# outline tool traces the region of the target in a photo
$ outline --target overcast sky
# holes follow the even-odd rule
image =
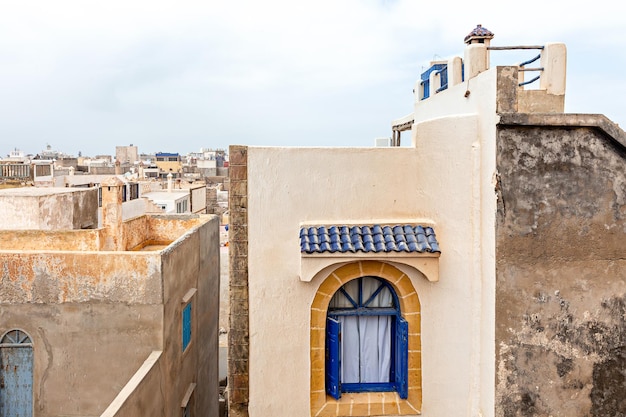
[[[322,0],[310,1],[250,0],[196,1],[82,0],[0,1],[0,153],[4,156],[15,148],[34,154],[50,146],[55,150],[75,155],[115,154],[115,146],[137,144],[141,153],[197,151],[201,148],[226,148],[231,144],[285,146],[372,146],[376,137],[390,136],[390,121],[412,112],[413,84],[431,60],[463,55],[465,36],[479,23],[496,34],[492,46],[541,45],[550,42],[565,42],[568,52],[566,112],[604,114],[622,127],[626,126],[626,30],[625,5],[613,0],[578,1],[462,1],[428,2],[417,0]],[[492,51],[492,64],[515,64],[537,54],[529,51],[522,58]]]

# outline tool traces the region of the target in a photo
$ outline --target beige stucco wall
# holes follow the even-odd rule
[[[193,213],[206,213],[207,203],[207,189],[205,185],[200,187],[190,188],[190,197],[191,203],[190,211]]]
[[[433,220],[441,248],[439,282],[431,282],[411,268],[404,269],[418,293],[422,308],[423,415],[436,416],[492,414],[493,400],[493,308],[482,304],[493,300],[493,265],[486,268],[484,260],[493,259],[493,251],[485,246],[493,236],[495,201],[492,185],[495,126],[495,89],[491,88],[492,105],[482,103],[489,94],[476,93],[459,106],[453,102],[466,92],[466,86],[450,90],[450,102],[445,101],[443,94],[433,100],[433,110],[420,103],[424,115],[460,113],[465,116],[438,119],[416,126],[414,148],[248,148],[248,237],[250,356],[249,375],[250,393],[249,416],[286,415],[309,415],[309,387],[310,305],[322,279],[318,276],[310,282],[300,282],[300,252],[298,235],[300,224],[389,223],[426,219]],[[491,119],[484,122],[475,114],[479,111],[490,111]],[[493,76],[482,76],[487,84],[495,82]],[[280,395],[276,395],[277,385],[266,381],[280,381]]]
[[[417,168],[425,197],[423,204],[431,210],[442,252],[440,264],[440,285],[434,287],[443,290],[432,293],[433,298],[421,297],[424,313],[429,302],[447,306],[437,316],[439,320],[446,318],[446,324],[436,328],[454,339],[457,354],[435,355],[436,365],[429,368],[432,363],[427,357],[428,352],[438,352],[439,344],[428,345],[433,341],[424,331],[422,335],[424,372],[424,413],[432,411],[434,415],[493,415],[494,388],[495,258],[495,224],[496,200],[495,191],[496,85],[497,67],[480,74],[476,77],[449,89],[449,94],[440,93],[416,106],[416,125],[413,129],[413,141],[423,161]],[[429,401],[433,387],[445,387],[455,371],[467,376],[467,382],[456,387],[458,396],[444,390],[433,391],[433,402]],[[450,290],[462,298],[450,303]],[[426,373],[430,368],[435,384],[430,384]],[[469,338],[462,343],[454,334],[464,334]],[[467,310],[457,311],[463,305]],[[447,371],[441,374],[441,366]]]
[[[322,279],[302,283],[299,278],[300,268],[299,228],[301,222],[340,223],[347,221],[362,221],[366,223],[423,217],[424,212],[419,209],[420,194],[416,187],[415,167],[419,162],[416,152],[412,150],[392,148],[248,148],[248,237],[250,357],[249,378],[250,387],[249,412],[251,417],[273,415],[310,415],[309,395],[310,367],[309,363],[310,307]],[[414,276],[414,283],[422,289],[430,285],[426,279]],[[281,395],[275,395],[277,386],[266,381],[280,381]],[[389,182],[401,185],[400,189],[388,186]]]

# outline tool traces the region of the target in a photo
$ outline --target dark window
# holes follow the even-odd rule
[[[52,175],[51,166],[49,165],[35,165],[35,173],[37,177],[44,176],[48,176]]]
[[[139,197],[139,184],[135,183],[131,183],[130,185],[129,183],[130,195],[130,200],[138,199]]]

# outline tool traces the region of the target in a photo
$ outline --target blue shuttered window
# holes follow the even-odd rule
[[[341,326],[340,322],[330,317],[327,318],[326,339],[326,390],[329,395],[336,399],[339,399],[341,395],[340,386],[340,372],[341,348],[340,344]]]
[[[337,291],[331,300],[327,314],[326,329],[326,393],[338,400],[343,392],[372,392],[395,391],[405,400],[408,395],[408,323],[400,314],[398,299],[392,287],[383,279],[376,277],[363,277],[347,283]]]
[[[400,398],[405,399],[408,397],[408,322],[401,317],[397,317],[396,322],[395,347],[395,384],[396,390],[399,394]]]
[[[192,303],[190,302],[186,304],[183,310],[182,317],[182,350],[185,351],[191,340],[191,332],[192,328],[191,324],[192,312]]]

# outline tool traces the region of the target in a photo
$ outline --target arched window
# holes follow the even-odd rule
[[[17,329],[6,332],[0,339],[0,417],[17,416],[22,416],[27,417],[32,416],[32,395],[33,373],[33,352],[31,338],[23,331]]]
[[[407,399],[408,323],[402,316],[397,296],[390,284],[380,277],[365,276],[347,282],[332,296],[327,312],[326,335],[326,392],[338,400],[342,392],[398,391],[400,398]]]
[[[7,345],[32,345],[30,337],[24,332],[18,329],[17,329],[6,332],[0,341],[0,345],[6,346]]]

